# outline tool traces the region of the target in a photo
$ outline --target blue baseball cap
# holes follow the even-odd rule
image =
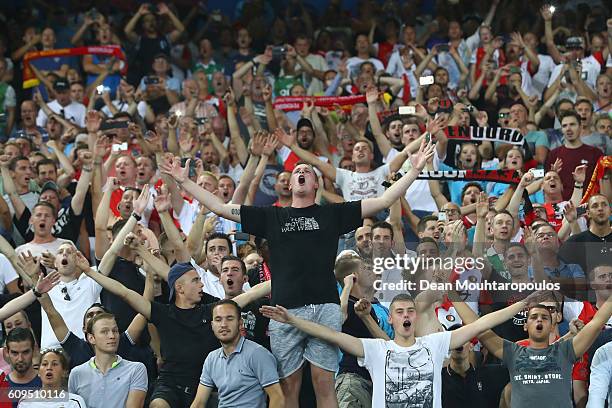
[[[169,295],[169,301],[172,302],[175,292],[175,285],[176,281],[186,273],[192,270],[195,270],[194,266],[188,262],[183,263],[177,263],[172,266],[169,271],[168,278],[168,285],[170,290]]]

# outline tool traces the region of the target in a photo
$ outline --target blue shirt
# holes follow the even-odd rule
[[[544,271],[548,277],[555,278],[585,278],[585,274],[581,267],[577,264],[567,264],[560,260],[560,265],[556,268],[544,267]]]
[[[223,348],[216,349],[209,354],[204,363],[199,383],[210,388],[217,387],[219,395],[219,408],[229,407],[236,408],[266,408],[266,395],[264,388],[278,383],[277,362],[273,355],[261,345],[241,337],[235,349],[230,355],[226,356]]]

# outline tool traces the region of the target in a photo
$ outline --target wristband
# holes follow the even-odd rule
[[[141,221],[142,217],[142,216],[139,215],[134,212],[132,212],[131,216],[135,218],[137,221]]]
[[[92,172],[93,168],[91,167],[83,167],[82,170],[86,172]]]
[[[574,188],[582,189],[583,188],[583,184],[581,183],[575,183],[574,186]]]
[[[41,298],[42,296],[42,294],[41,293],[37,291],[35,287],[32,287],[32,291],[36,298]]]

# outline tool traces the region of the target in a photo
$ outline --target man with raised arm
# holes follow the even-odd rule
[[[199,187],[188,178],[188,166],[181,168],[178,160],[160,165],[163,172],[171,175],[182,187],[204,205],[218,215],[241,223],[243,231],[267,239],[271,249],[271,269],[274,275],[272,293],[272,304],[281,304],[291,309],[292,313],[340,331],[341,327],[340,303],[333,272],[339,236],[361,226],[362,218],[369,217],[390,206],[402,195],[424,167],[427,160],[433,156],[433,146],[423,141],[417,153],[411,156],[412,169],[396,182],[379,197],[357,201],[323,206],[315,205],[315,195],[319,185],[313,167],[307,164],[297,164],[291,175],[290,188],[292,195],[292,205],[286,208],[241,206],[223,203],[217,196]],[[286,324],[275,323],[270,326],[271,349],[279,363],[279,372],[288,407],[297,407],[301,380],[301,369],[305,359],[310,361],[313,375],[313,383],[319,406],[331,407],[338,406],[334,389],[334,374],[338,367],[337,348],[313,338]]]
[[[480,335],[479,339],[491,354],[504,361],[509,370],[511,387],[511,408],[538,406],[542,408],[554,407],[573,408],[572,393],[572,369],[574,362],[588,350],[612,315],[612,294],[599,309],[591,321],[587,324],[572,338],[550,344],[550,333],[553,328],[551,311],[544,305],[540,304],[533,305],[529,308],[525,328],[528,334],[529,346],[523,346],[504,339],[489,331]],[[452,302],[464,322],[480,321],[475,314],[464,302]]]
[[[357,356],[359,364],[369,371],[373,383],[372,408],[380,408],[395,406],[441,408],[441,371],[444,360],[449,351],[463,345],[477,335],[509,319],[528,304],[527,300],[520,301],[511,306],[488,315],[470,324],[451,332],[441,332],[415,338],[415,327],[419,317],[414,300],[408,294],[399,294],[391,302],[389,322],[393,327],[395,335],[394,340],[372,339],[357,338],[296,316],[290,313],[282,306],[262,306],[262,314],[276,321],[288,324],[309,335],[338,346],[345,352]],[[529,300],[534,299],[540,295],[532,295]]]
[[[167,278],[170,291],[170,304],[166,305],[148,300],[141,295],[118,282],[88,267],[87,260],[81,256],[80,263],[86,273],[105,289],[121,298],[135,310],[156,326],[160,336],[162,356],[164,363],[160,369],[160,374],[152,393],[150,408],[176,408],[189,407],[195,397],[202,366],[208,354],[219,347],[219,342],[215,337],[211,328],[212,310],[213,305],[218,299],[202,293],[203,285],[199,275],[191,263],[177,263],[170,270]],[[234,301],[242,307],[252,301],[270,293],[268,282],[256,286],[246,293],[235,297]]]

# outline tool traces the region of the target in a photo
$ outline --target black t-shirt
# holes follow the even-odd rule
[[[80,215],[76,215],[73,210],[71,205],[67,205],[69,206],[60,208],[56,221],[52,229],[52,233],[55,237],[69,240],[76,243],[79,237],[81,222],[83,218],[82,214]],[[31,212],[26,206],[21,216],[18,220],[15,215],[13,218],[15,225],[20,233],[28,243],[30,241],[34,239],[34,233],[29,222],[31,216]]]
[[[161,345],[161,352],[164,363],[160,370],[160,375],[166,375],[172,378],[178,385],[193,386],[198,382],[204,361],[210,352],[220,347],[220,343],[214,335],[211,325],[213,305],[218,299],[204,293],[203,301],[207,304],[201,304],[191,309],[180,309],[173,304],[165,305],[155,302],[151,303],[151,321],[158,329]]]
[[[449,366],[442,369],[442,408],[461,408],[465,407],[484,408],[488,407],[487,401],[483,392],[483,382],[480,370],[476,369],[471,366],[465,374],[465,377],[455,372]]]
[[[595,267],[602,264],[611,264],[610,255],[612,252],[612,233],[603,237],[599,237],[588,230],[570,237],[562,246],[559,252],[562,259],[567,263],[572,263],[580,265],[584,272],[587,273]]]
[[[520,311],[510,319],[493,328],[493,330],[496,334],[504,339],[515,342],[525,339],[528,335],[524,330],[524,325],[527,320],[527,311]],[[514,299],[507,302],[501,303],[492,303],[492,311],[498,311],[515,303]],[[521,296],[522,300],[525,296]]]
[[[109,275],[109,277],[119,282],[128,288],[140,294],[144,293],[145,277],[139,271],[138,267],[132,262],[126,260],[118,256]],[[102,303],[110,312],[114,314],[120,332],[125,331],[136,315],[136,311],[127,303],[118,296],[111,293],[103,288],[100,296]],[[148,342],[148,335],[143,337],[143,342]]]
[[[242,316],[244,328],[244,332],[242,334],[248,339],[253,341],[270,350],[270,341],[268,331],[269,319],[262,315],[259,310],[261,306],[269,305],[270,303],[268,298],[260,298],[250,303],[246,306],[242,308]]]
[[[305,208],[241,206],[241,223],[243,231],[267,239],[270,247],[270,268],[272,275],[272,304],[278,304],[288,308],[299,307],[310,304],[340,303],[333,271],[339,236],[356,229],[361,225],[361,201],[355,201],[322,206],[314,205]]]
[[[347,318],[342,327],[342,332],[357,338],[373,338],[371,334],[359,316],[355,313],[354,308],[355,304],[359,299],[349,295],[349,297],[347,308]],[[357,363],[357,358],[351,354],[343,353],[339,366],[339,374],[346,373],[354,373],[364,378],[369,381],[372,381],[368,371]],[[370,314],[374,320],[378,323],[378,317],[372,307]],[[378,300],[374,299],[372,303],[378,303]]]

